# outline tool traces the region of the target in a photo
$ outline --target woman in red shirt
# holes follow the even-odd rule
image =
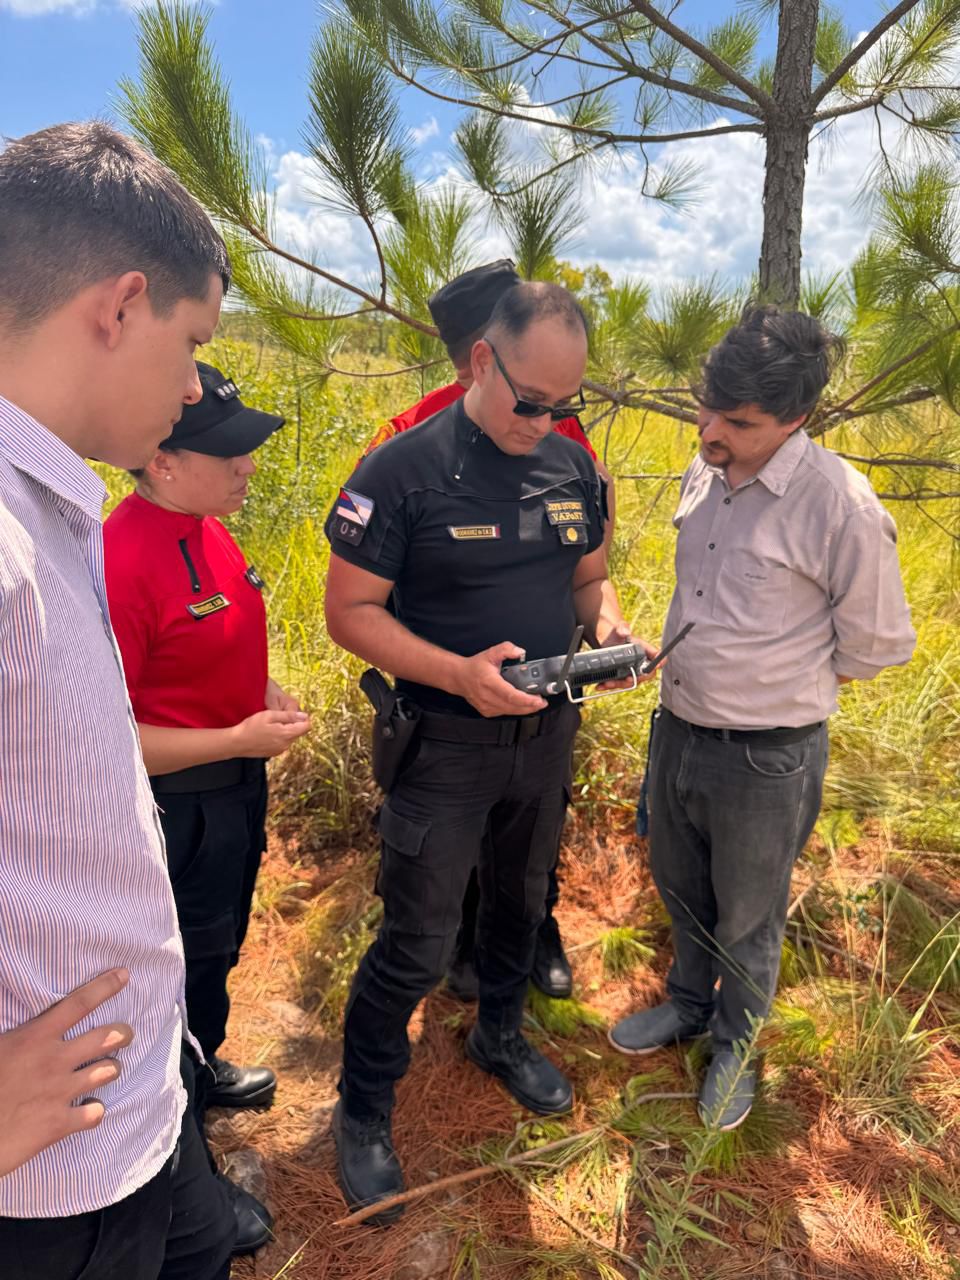
[[[119,504],[104,527],[105,565],[109,605],[148,774],[158,803],[185,950],[187,1021],[217,1079],[206,1088],[205,1106],[258,1107],[271,1102],[277,1081],[268,1067],[239,1068],[216,1055],[225,1037],[229,1004],[226,983],[245,936],[255,881],[265,843],[266,760],[285,751],[311,723],[295,699],[269,677],[263,583],[218,518],[240,510],[256,467],[251,455],[284,420],[243,406],[234,383],[210,365],[198,363],[203,398],[188,407],[148,467],[135,474],[137,489]]]

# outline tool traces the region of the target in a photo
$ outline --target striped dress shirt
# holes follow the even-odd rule
[[[108,613],[103,571],[101,512],[106,488],[75,453],[34,419],[0,396],[0,1033],[37,1015],[77,986],[116,966],[129,969],[129,985],[70,1033],[75,1036],[105,1021],[127,1022],[135,1029],[135,1040],[117,1055],[122,1067],[118,1081],[97,1091],[107,1110],[99,1128],[67,1137],[0,1180],[0,1216],[49,1218],[97,1210],[126,1197],[157,1174],[175,1147],[186,1098],[179,1077],[180,1046],[185,1027],[183,955],[156,808],[143,764]]]

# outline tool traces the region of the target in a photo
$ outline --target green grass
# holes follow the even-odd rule
[[[944,1011],[960,990],[959,920],[948,904],[902,876],[918,864],[955,871],[960,861],[960,562],[951,539],[920,508],[897,502],[898,548],[919,639],[912,663],[844,689],[831,724],[831,759],[812,870],[818,880],[785,944],[779,1003],[760,1041],[765,1059],[762,1088],[754,1112],[741,1130],[721,1135],[700,1128],[692,1098],[643,1102],[644,1093],[695,1091],[703,1065],[701,1048],[676,1058],[667,1072],[635,1077],[617,1102],[597,1086],[598,1133],[570,1156],[596,1207],[584,1228],[602,1234],[636,1209],[653,1222],[639,1255],[643,1275],[660,1280],[702,1275],[701,1250],[716,1260],[728,1210],[716,1197],[740,1169],[761,1157],[775,1159],[798,1129],[784,1086],[821,1090],[850,1129],[884,1130],[915,1151],[937,1156],[945,1131],[931,1065],[946,1039],[957,1032]],[[298,694],[314,716],[314,731],[272,767],[273,822],[296,843],[301,862],[350,846],[372,848],[371,814],[380,798],[369,777],[368,709],[355,684],[363,664],[331,645],[323,622],[323,590],[328,554],[322,525],[336,492],[378,424],[422,394],[415,378],[299,385],[290,358],[251,342],[218,341],[204,354],[236,377],[247,403],[285,414],[288,425],[261,449],[250,501],[230,526],[267,583],[273,673]],[[622,478],[618,484],[618,527],[610,564],[625,613],[637,633],[658,637],[673,586],[675,484]],[[643,770],[656,689],[650,686],[588,706],[577,745],[574,802],[582,821],[602,831],[614,810],[632,810]],[[316,1009],[332,1034],[338,1026],[354,968],[377,926],[379,907],[368,891],[371,875],[360,870],[306,905],[295,921],[304,945],[295,959],[305,1006]],[[606,462],[613,474],[681,472],[695,451],[693,430],[656,417],[622,411],[608,433]],[[932,1212],[960,1224],[960,1187],[932,1173],[889,1190],[886,1221],[930,1271]],[[580,1000],[553,1001],[532,990],[529,1011],[541,1033],[568,1041],[563,1051],[594,1056],[605,1016]],[[572,1236],[570,1249],[530,1248],[521,1261],[524,1277],[630,1276],[637,1273]],[[620,979],[651,959],[649,939],[628,919],[597,937],[605,980]],[[517,1260],[462,1223],[451,1275],[470,1280]],[[550,1195],[550,1177],[569,1176],[568,1160],[530,1173],[531,1195]],[[836,445],[858,454],[875,451],[853,422],[837,435]],[[866,832],[863,877],[839,874]],[[105,470],[113,502],[130,487],[127,477]],[[281,906],[282,891],[265,886],[259,907],[267,913]],[[876,843],[906,851],[901,864],[887,866]],[[555,1129],[544,1123],[520,1139],[535,1146]],[[944,416],[942,430],[960,435],[958,420]],[[888,439],[884,448],[909,451],[910,441]],[[624,1170],[623,1147],[634,1153]]]

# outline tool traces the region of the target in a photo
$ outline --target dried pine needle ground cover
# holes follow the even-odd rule
[[[608,1048],[605,1029],[623,1013],[660,998],[669,955],[668,931],[646,865],[646,846],[625,830],[599,835],[580,819],[569,826],[560,917],[576,974],[575,1001],[531,1001],[529,1034],[574,1079],[578,1100],[570,1117],[543,1121],[521,1111],[498,1085],[463,1059],[462,1044],[475,1012],[440,990],[424,1001],[412,1024],[413,1062],[399,1092],[394,1131],[409,1187],[427,1187],[480,1166],[500,1163],[499,1172],[430,1190],[390,1229],[336,1225],[347,1213],[336,1183],[329,1125],[339,1061],[339,1026],[350,975],[377,923],[370,848],[319,856],[273,844],[261,879],[256,917],[233,987],[234,1005],[227,1055],[242,1062],[269,1061],[281,1074],[277,1100],[270,1113],[216,1116],[212,1136],[222,1157],[252,1147],[264,1161],[278,1239],[255,1259],[236,1263],[236,1278],[292,1276],[302,1280],[577,1280],[581,1277],[776,1277],[782,1280],[960,1276],[960,1099],[958,888],[945,870],[951,860],[897,852],[878,834],[850,847],[831,817],[799,865],[777,1012],[761,1036],[764,1069],[758,1103],[744,1127],[729,1135],[708,1135],[697,1122],[694,1096],[703,1062],[699,1046],[631,1061]]]

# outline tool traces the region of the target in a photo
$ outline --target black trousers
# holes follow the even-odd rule
[[[0,1218],[0,1275],[5,1280],[228,1280],[236,1227],[234,1210],[223,1183],[215,1177],[209,1154],[199,1131],[192,1104],[194,1072],[192,1059],[184,1052],[180,1068],[192,1102],[185,1112],[177,1150],[153,1179],[131,1195],[101,1210],[67,1217],[28,1219]]]
[[[260,760],[243,760],[243,780],[231,786],[193,792],[167,792],[162,777],[152,779],[166,841],[168,863],[183,941],[186,965],[186,999],[189,1026],[209,1062],[225,1040],[229,1003],[227,980],[230,969],[236,965],[247,929],[253,893],[265,843],[267,792],[265,763]]]
[[[550,872],[555,864],[571,784],[572,744],[580,721],[577,709],[564,700],[527,727],[540,729],[537,735],[501,745],[442,739],[428,727],[416,758],[402,775],[380,811],[381,865],[377,888],[384,901],[384,919],[377,937],[358,967],[345,1016],[343,1072],[340,1087],[348,1112],[360,1118],[391,1110],[395,1082],[405,1074],[409,1063],[408,1021],[418,1003],[444,975],[455,943],[465,888],[474,867],[478,867],[480,894],[477,953],[480,1020],[502,1030],[519,1029],[537,931],[544,914]],[[457,717],[444,717],[445,736],[455,737]]]
[[[461,920],[457,935],[455,951],[458,956],[473,958],[475,951],[480,902],[480,891],[478,870],[474,869],[470,876],[464,896],[461,911]],[[547,893],[545,901],[545,915],[540,927],[541,932],[549,922],[559,897],[558,862],[555,862],[549,873]]]

